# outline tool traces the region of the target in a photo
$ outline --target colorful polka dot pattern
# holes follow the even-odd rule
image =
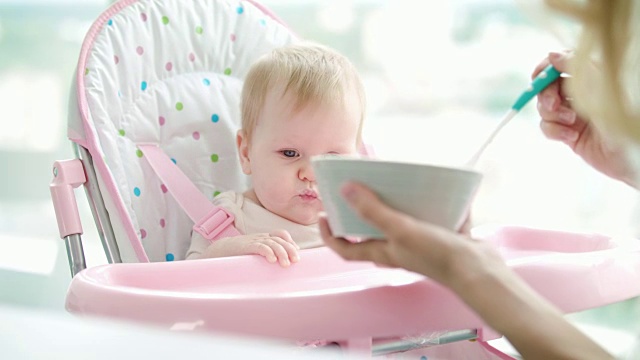
[[[109,129],[112,139],[100,132],[100,142],[106,144],[112,141],[114,150],[106,151],[103,157],[116,180],[116,185],[125,184],[127,190],[120,193],[126,200],[127,211],[133,211],[137,233],[152,261],[173,261],[182,259],[190,238],[184,238],[181,244],[173,245],[173,232],[182,227],[175,218],[177,205],[166,185],[161,183],[150,169],[143,152],[134,146],[137,141],[159,141],[166,150],[177,144],[180,149],[193,149],[194,153],[178,152],[169,154],[172,162],[185,171],[199,171],[206,175],[202,191],[213,199],[222,191],[235,187],[244,188],[246,179],[238,168],[231,172],[225,167],[237,165],[235,150],[235,132],[238,126],[239,92],[234,102],[229,102],[229,91],[237,92],[240,87],[235,85],[246,71],[251,61],[226,57],[225,53],[229,46],[246,46],[248,40],[256,58],[269,48],[292,42],[293,36],[285,31],[274,35],[266,31],[271,26],[280,26],[274,21],[265,21],[265,15],[250,3],[239,0],[231,3],[215,0],[208,1],[214,9],[212,18],[204,19],[200,10],[191,9],[192,14],[178,13],[174,5],[184,6],[182,0],[168,0],[163,2],[138,2],[126,7],[135,11],[122,11],[105,20],[102,34],[121,34],[112,38],[112,53],[97,51],[101,60],[107,54],[106,60],[87,61],[84,73],[88,80],[106,73],[92,64],[99,62],[105,67],[113,68],[119,78],[109,90],[123,104],[122,109],[131,109],[140,103],[149,102],[148,109],[140,105],[141,116],[123,116],[125,111],[109,113],[108,120],[115,125]],[[179,38],[178,33],[186,40],[167,51],[158,41]],[[184,89],[172,88],[180,84],[170,82],[185,76],[192,73],[194,78],[183,81]],[[261,31],[268,46],[255,46],[255,40]],[[151,120],[143,126],[138,126],[134,120],[142,117]],[[218,137],[225,135],[225,140],[220,146]],[[157,39],[149,40],[149,32]],[[132,167],[127,161],[135,161]]]

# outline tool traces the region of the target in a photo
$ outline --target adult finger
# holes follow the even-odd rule
[[[352,243],[342,238],[333,237],[326,217],[319,217],[319,228],[321,236],[326,245],[343,258],[347,260],[358,261],[372,261],[380,265],[392,266],[386,253],[386,240],[370,240],[358,243]]]
[[[360,217],[383,232],[387,237],[391,237],[401,229],[406,227],[410,217],[395,210],[380,201],[378,197],[370,190],[366,186],[352,182],[345,183],[341,190],[343,196],[352,208],[357,212]]]
[[[546,57],[536,66],[531,74],[531,78],[532,80],[543,70],[550,64],[548,57]]]
[[[556,80],[550,84],[537,95],[538,103],[538,107],[540,114],[543,118],[552,114],[558,110],[562,103],[563,99],[561,94],[560,85],[560,80]]]
[[[467,214],[465,219],[463,223],[460,227],[458,231],[459,233],[464,234],[468,236],[470,235],[472,224],[471,217],[471,213],[470,210]]]
[[[565,77],[562,77],[554,83],[560,84],[563,82],[564,78],[568,76],[569,68],[569,63],[574,54],[571,51],[567,50],[562,52],[550,52],[547,57],[541,63],[537,65],[532,74],[531,77],[533,79],[545,68],[549,65],[553,65],[558,71],[565,74]],[[557,90],[557,94],[561,96],[563,103],[566,99],[570,95],[566,93],[566,86],[559,86]],[[546,91],[542,91],[540,95],[547,93]]]
[[[349,260],[365,260],[361,257],[355,258],[352,253],[351,247],[351,243],[343,238],[334,237],[330,229],[327,218],[324,216],[320,216],[318,224],[321,237],[327,246],[336,252],[342,257]]]
[[[545,121],[555,122],[570,126],[574,125],[578,118],[576,111],[564,105],[556,106],[555,110],[551,111],[544,106],[546,105],[542,102],[538,102],[537,106],[540,117]]]
[[[579,136],[579,132],[572,128],[561,124],[556,122],[546,121],[540,121],[540,126],[543,133],[549,139],[561,141],[569,145],[574,144],[578,140]]]
[[[549,63],[553,65],[557,70],[563,73],[568,73],[569,69],[569,63],[573,55],[569,52],[550,52],[548,56]]]

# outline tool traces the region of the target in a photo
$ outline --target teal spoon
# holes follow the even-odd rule
[[[480,157],[489,144],[490,144],[501,129],[520,112],[520,111],[530,100],[554,81],[559,78],[561,73],[551,65],[549,65],[541,72],[536,77],[531,83],[529,87],[521,94],[512,106],[508,113],[504,116],[502,120],[487,139],[483,143],[473,156],[467,163],[467,167],[474,167]]]

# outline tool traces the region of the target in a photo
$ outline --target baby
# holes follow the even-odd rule
[[[207,258],[254,254],[263,256],[271,263],[277,263],[285,267],[299,260],[298,250],[323,245],[317,226],[319,212],[323,209],[311,163],[312,156],[327,154],[355,154],[361,145],[361,132],[365,106],[364,89],[355,67],[344,56],[326,47],[308,42],[279,48],[260,58],[252,67],[246,77],[242,93],[242,128],[238,131],[236,141],[242,171],[251,178],[252,188],[243,193],[223,192],[214,199],[214,204],[224,208],[234,215],[236,227],[242,235],[209,241],[196,232],[193,233],[187,259]]]

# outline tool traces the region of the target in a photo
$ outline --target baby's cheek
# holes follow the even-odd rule
[[[291,197],[291,187],[289,183],[277,177],[274,177],[262,183],[261,192],[263,197],[269,200],[265,201],[266,202],[274,205],[284,203],[287,199]]]

